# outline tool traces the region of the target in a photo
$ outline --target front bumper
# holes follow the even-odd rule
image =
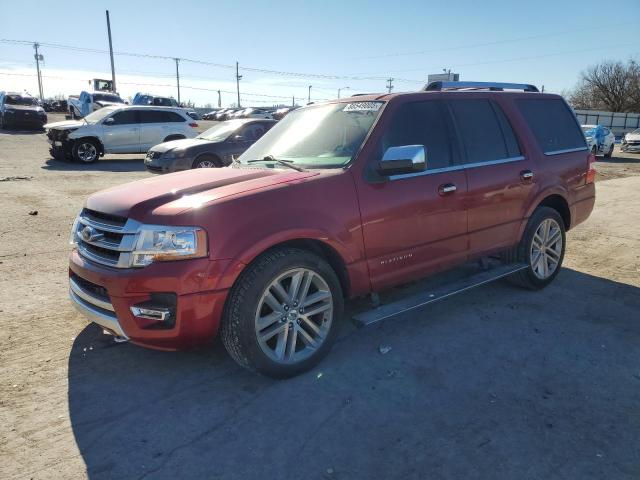
[[[4,114],[3,120],[5,125],[11,127],[16,127],[31,128],[42,129],[47,122],[47,115],[32,114],[28,115],[20,114]]]
[[[621,145],[621,150],[625,152],[640,152],[640,144],[629,144],[625,143]]]
[[[184,157],[172,159],[165,159],[161,156],[158,158],[153,158],[148,155],[145,159],[144,164],[148,171],[152,173],[161,174],[171,173],[191,169],[193,164],[194,158],[188,157]]]
[[[69,272],[70,280],[70,297],[74,305],[89,321],[97,324],[120,340],[127,340],[146,347],[167,350],[184,350],[208,343],[213,339],[218,329],[229,287],[228,283],[234,281],[228,277],[227,268],[230,262],[202,259],[157,263],[141,269],[116,269],[94,264],[73,251],[70,258]],[[164,328],[161,322],[134,316],[131,307],[149,302],[154,294],[175,293],[175,317],[169,328]],[[95,286],[95,288],[84,288],[83,283]]]

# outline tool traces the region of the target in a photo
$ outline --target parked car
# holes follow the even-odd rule
[[[4,129],[12,127],[24,127],[41,129],[47,121],[47,116],[44,110],[40,105],[36,98],[24,93],[6,92],[0,91],[0,129]]]
[[[202,119],[205,120],[215,120],[218,113],[222,111],[222,109],[215,109],[202,115]]]
[[[228,120],[230,115],[236,111],[236,109],[228,108],[230,109],[225,109],[219,112],[215,115],[215,120],[219,121],[223,121]]]
[[[200,118],[199,114],[194,110],[185,110],[188,116],[195,120],[199,120]]]
[[[290,112],[300,107],[284,107],[276,110],[272,115],[273,119],[277,120],[281,120],[283,118]]]
[[[254,108],[249,108],[244,110],[242,114],[242,118],[256,118],[269,119],[273,119],[271,112],[266,110]]]
[[[218,124],[202,133],[193,139],[166,142],[153,147],[148,151],[145,161],[146,168],[153,173],[167,173],[194,168],[208,168],[228,166],[234,158],[241,154],[267,132],[276,122],[271,120],[231,120]]]
[[[67,102],[70,115],[72,119],[82,118],[97,110],[109,105],[120,105],[125,103],[118,94],[106,92],[95,92],[83,91],[78,97],[74,96],[70,96]]]
[[[181,108],[133,106],[122,105],[105,107],[88,115],[81,120],[57,122],[45,125],[51,147],[50,152],[53,157],[59,159],[71,159],[85,163],[90,163],[107,153],[143,153],[153,146],[161,142],[195,137],[198,132],[194,129],[198,126]]]
[[[598,155],[603,154],[605,158],[610,158],[613,154],[615,143],[615,135],[607,128],[600,125],[582,125],[581,127],[584,133],[588,146],[594,155]]]
[[[162,349],[179,349],[209,342],[218,331],[228,352],[242,367],[274,377],[290,377],[312,368],[330,349],[343,316],[344,299],[369,295],[475,259],[500,255],[512,281],[531,290],[549,286],[561,269],[566,243],[565,232],[588,218],[595,202],[594,161],[576,118],[562,96],[540,93],[533,86],[520,86],[523,91],[499,91],[505,84],[470,82],[439,82],[420,92],[367,95],[307,106],[288,114],[228,168],[192,170],[121,185],[90,195],[73,226],[69,276],[71,300],[79,310],[119,340]]]
[[[622,140],[621,147],[622,152],[640,152],[640,128],[629,133],[625,134]]]
[[[132,101],[132,105],[143,105],[158,106],[175,107],[179,107],[178,103],[175,98],[169,97],[157,96],[146,93],[139,92],[135,94],[135,95]]]

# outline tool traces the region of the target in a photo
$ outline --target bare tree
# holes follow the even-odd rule
[[[582,75],[581,81],[567,97],[574,107],[580,109],[598,109],[616,112],[625,112],[640,111],[640,66],[635,61],[631,60],[626,63],[620,62],[606,61],[588,68]]]

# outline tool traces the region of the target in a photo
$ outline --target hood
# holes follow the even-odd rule
[[[193,138],[195,139],[183,139],[166,142],[156,145],[150,149],[150,151],[159,152],[163,153],[174,150],[183,150],[204,145],[211,145],[215,143],[208,140]]]
[[[254,190],[262,189],[285,183],[298,181],[318,175],[317,171],[298,172],[291,170],[252,168],[217,168],[215,169],[196,169],[165,175],[158,176],[118,186],[95,193],[88,198],[85,204],[87,208],[100,212],[150,223],[148,219],[152,217],[164,217],[163,223],[171,223],[178,214],[195,211],[217,200],[242,194]]]
[[[625,135],[625,139],[628,141],[640,141],[640,133],[629,133]]]
[[[67,121],[54,122],[45,124],[44,127],[46,129],[58,129],[62,130],[67,129],[74,129],[78,128],[87,124],[87,123],[81,120],[80,121],[76,120],[65,120]]]

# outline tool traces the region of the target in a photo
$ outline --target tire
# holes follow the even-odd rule
[[[507,278],[510,282],[521,287],[533,290],[538,290],[547,286],[555,279],[561,268],[566,246],[566,231],[563,219],[556,210],[549,207],[538,207],[530,218],[525,229],[522,239],[518,245],[503,255],[503,262],[508,263],[520,262],[525,263],[529,266]],[[552,239],[558,237],[554,243],[548,242],[548,247],[540,257],[536,256],[536,252],[540,250],[533,243],[535,238],[539,244],[540,229],[544,229],[547,224],[552,227],[548,233]],[[557,240],[561,241],[558,246]],[[542,239],[544,242],[544,234]]]
[[[288,378],[312,369],[329,351],[336,337],[344,306],[341,286],[335,271],[320,257],[307,251],[293,248],[278,248],[261,255],[245,269],[231,290],[226,302],[221,325],[221,338],[226,349],[234,360],[244,368],[274,378]],[[291,296],[295,277],[298,281],[298,295]],[[308,317],[310,310],[319,310]]]
[[[218,168],[222,166],[222,164],[219,158],[215,156],[211,155],[201,155],[195,159],[193,163],[192,168]]]
[[[591,150],[591,153],[595,156],[597,156],[598,152],[598,149],[596,145],[594,145]]]
[[[1,130],[5,128],[4,123],[4,115],[0,115],[0,130]]]
[[[612,144],[608,152],[604,154],[604,157],[607,158],[611,158],[614,150],[614,144]]]
[[[98,143],[92,139],[87,138],[85,139],[80,139],[76,141],[72,149],[73,159],[78,162],[85,163],[92,163],[99,159],[100,153],[100,149]]]

